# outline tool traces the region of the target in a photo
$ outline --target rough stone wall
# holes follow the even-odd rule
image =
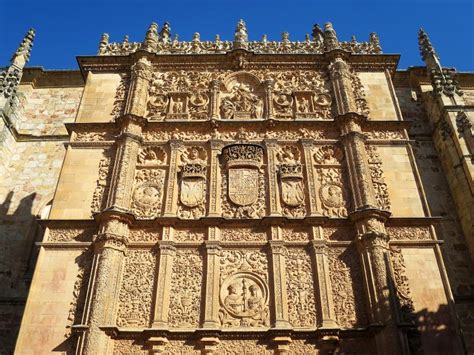
[[[19,108],[15,116],[10,116],[13,126],[9,130],[2,121],[0,128],[0,258],[0,330],[0,354],[12,354],[36,258],[36,249],[33,244],[43,235],[35,218],[53,197],[65,151],[64,142],[68,139],[64,123],[74,121],[82,94],[83,87],[34,87],[28,84],[19,86]]]
[[[432,217],[442,217],[436,228],[437,237],[444,242],[441,247],[448,276],[454,297],[459,318],[466,343],[470,352],[474,351],[474,329],[473,325],[474,313],[474,278],[472,272],[474,266],[471,259],[465,237],[463,234],[450,189],[442,168],[432,137],[432,130],[427,116],[423,106],[422,98],[419,92],[414,95],[409,87],[398,87],[396,91],[404,119],[412,123],[409,133],[411,139],[415,140],[413,147],[414,155]]]

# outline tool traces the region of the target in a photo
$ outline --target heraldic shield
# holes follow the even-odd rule
[[[302,169],[301,164],[280,164],[281,189],[281,193],[283,202],[287,205],[292,207],[296,207],[301,205],[304,201],[304,192],[302,174]]]
[[[206,167],[199,164],[186,164],[183,169],[181,181],[180,192],[180,199],[182,203],[186,206],[191,208],[197,206],[201,204],[205,201],[205,195],[206,191],[205,181]]]
[[[257,201],[259,195],[258,186],[259,172],[257,168],[243,167],[235,167],[228,170],[228,192],[230,200],[234,203],[241,206],[251,205]]]

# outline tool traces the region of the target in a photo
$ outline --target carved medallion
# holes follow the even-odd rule
[[[150,217],[154,214],[158,207],[161,201],[161,187],[154,183],[150,182],[146,182],[138,186],[135,190],[133,194],[134,201],[133,202],[135,209],[140,211],[141,216],[146,217]]]
[[[224,326],[244,326],[249,327],[268,326],[268,288],[264,281],[256,274],[249,272],[238,272],[227,277],[221,285],[220,296],[221,309],[220,314],[221,321]]]

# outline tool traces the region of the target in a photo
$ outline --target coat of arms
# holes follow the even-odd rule
[[[206,186],[206,171],[205,160],[201,159],[200,155],[205,154],[198,149],[198,148],[194,147],[181,156],[182,163],[181,174],[180,199],[181,203],[187,207],[192,208],[200,205],[205,202]]]
[[[230,200],[237,205],[244,206],[250,205],[256,202],[258,198],[258,184],[259,176],[258,169],[254,168],[230,168],[228,174],[228,192]]]

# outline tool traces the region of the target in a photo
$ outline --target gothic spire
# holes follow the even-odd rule
[[[31,50],[33,45],[33,41],[35,36],[35,30],[31,27],[24,37],[20,45],[11,59],[11,64],[18,68],[22,69],[28,61],[31,54]]]
[[[234,49],[247,49],[248,43],[248,34],[245,22],[244,22],[241,18],[237,24],[234,37]]]
[[[325,24],[323,36],[324,36],[324,42],[326,50],[327,51],[331,51],[336,49],[339,48],[339,41],[338,41],[336,33],[333,27],[332,23],[329,22]]]
[[[142,47],[145,51],[152,52],[156,52],[158,48],[158,25],[154,22],[152,22],[149,27],[146,33],[144,42],[143,43]]]

